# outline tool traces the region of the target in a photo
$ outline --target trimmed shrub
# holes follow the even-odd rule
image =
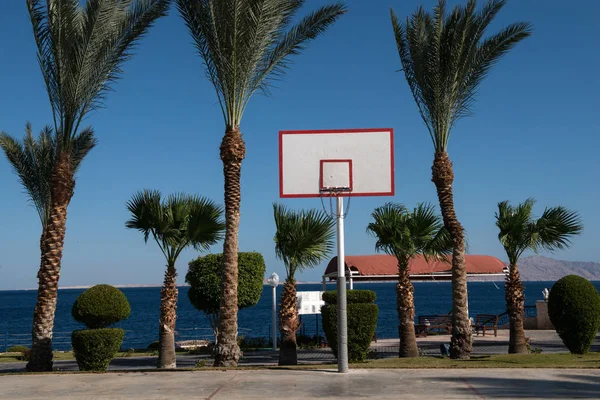
[[[8,352],[21,353],[26,353],[24,352],[31,350],[27,347],[22,345],[15,345],[17,346],[12,346],[7,349],[6,351]]]
[[[131,311],[129,302],[123,292],[113,286],[102,284],[91,287],[79,296],[75,302],[72,309],[72,315],[75,320],[84,324],[90,329],[104,328],[129,317]]]
[[[111,361],[119,350],[124,337],[124,330],[119,328],[104,328],[102,329],[95,329],[77,330],[72,333],[72,344],[75,358],[81,371],[106,371]]]
[[[375,300],[375,292],[364,290],[348,290],[347,297],[348,355],[349,361],[354,362],[361,362],[366,360],[369,348],[375,332],[377,324],[378,312],[378,306],[372,302]],[[323,299],[329,304],[322,307],[323,328],[328,342],[336,359],[337,357],[338,346],[337,343],[337,305],[335,305],[335,292],[327,292],[323,294]]]
[[[189,269],[185,281],[189,284],[188,297],[193,306],[204,313],[215,333],[219,318],[219,309],[221,298],[221,284],[223,267],[222,254],[209,254],[189,262]],[[266,266],[262,254],[255,252],[238,252],[238,310],[256,305],[260,299],[262,293]]]
[[[223,265],[222,254],[209,254],[190,262],[185,281],[190,285],[188,296],[192,304],[197,309],[209,313],[214,313],[219,311],[221,296],[221,284]],[[255,252],[238,252],[238,308],[241,309],[256,305],[260,299],[263,288],[263,282],[266,266],[262,254]]]
[[[558,334],[571,353],[578,354],[584,354],[588,352],[600,328],[600,295],[594,285],[585,278],[575,275],[568,275],[557,281],[553,286],[550,292],[548,302],[548,311],[550,319]]]
[[[374,303],[376,299],[376,292],[369,290],[347,290],[347,304],[364,303]],[[324,292],[322,297],[324,302],[329,305],[337,305],[337,291],[328,291]]]
[[[151,343],[147,346],[147,350],[159,350],[160,346],[160,342],[158,340]]]

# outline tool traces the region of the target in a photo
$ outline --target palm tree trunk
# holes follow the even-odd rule
[[[174,339],[176,320],[176,314],[178,295],[178,291],[176,285],[176,270],[174,265],[169,265],[165,273],[164,282],[161,291],[161,299],[159,329],[159,347],[158,368],[165,369],[176,369],[175,337]]]
[[[414,317],[415,313],[414,306],[414,288],[409,278],[408,268],[405,266],[401,267],[399,264],[399,278],[397,286],[397,306],[399,321],[399,335],[400,339],[399,354],[400,357],[418,357],[418,349],[416,339],[414,324]]]
[[[436,187],[445,228],[450,232],[453,240],[452,269],[452,335],[450,349],[451,358],[464,359],[469,358],[472,348],[472,334],[469,319],[468,306],[467,275],[465,257],[465,245],[463,228],[456,216],[453,198],[452,185],[454,177],[452,165],[447,152],[436,152],[432,169],[432,180]]]
[[[58,155],[56,166],[51,179],[51,192],[50,215],[41,238],[41,262],[38,274],[38,288],[36,304],[33,317],[31,358],[25,369],[34,372],[52,371],[53,360],[52,347],[52,338],[62,255],[66,231],[67,209],[70,202],[75,184],[70,156],[66,151]]]
[[[505,296],[510,325],[509,334],[509,354],[521,353],[520,354],[528,352],[526,343],[523,323],[524,317],[524,302],[523,285],[520,279],[517,264],[511,263],[509,269],[509,273],[505,282]]]
[[[281,341],[279,357],[279,365],[297,365],[297,349],[296,334],[299,327],[296,292],[296,284],[294,279],[287,279],[284,284],[281,296],[281,301],[279,314],[280,318],[280,327]]]
[[[238,128],[230,129],[228,128],[220,146],[220,155],[223,165],[225,186],[224,191],[226,227],[223,251],[223,262],[222,293],[219,312],[219,322],[217,344],[215,348],[215,357],[214,366],[237,366],[241,353],[237,342],[238,326],[237,322],[238,304],[238,235],[240,219],[240,212],[241,192],[240,188],[242,160],[245,156],[245,144]]]

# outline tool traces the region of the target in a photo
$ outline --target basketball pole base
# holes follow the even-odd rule
[[[338,341],[338,373],[347,373],[349,369],[348,364],[347,322],[347,318],[346,305],[347,307],[346,290],[345,263],[344,242],[344,227],[343,204],[343,196],[337,196],[337,234],[338,258],[337,291]]]

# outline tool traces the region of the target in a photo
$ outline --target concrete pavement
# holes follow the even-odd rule
[[[526,398],[535,399],[600,398],[600,370],[552,369],[502,369],[386,370],[352,370],[347,374],[339,374],[333,370],[310,371],[288,370],[169,372],[145,373],[136,372],[128,373],[0,376],[0,391],[2,398],[18,400],[23,399],[55,400],[86,399],[100,400],[143,399],[186,399],[190,398],[211,400],[258,399],[364,399],[492,399],[496,398],[509,399]]]

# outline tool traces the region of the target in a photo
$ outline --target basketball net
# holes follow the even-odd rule
[[[329,188],[325,188],[320,190],[320,198],[322,207],[324,211],[328,215],[333,218],[340,218],[344,219],[348,213],[350,208],[351,190],[349,187],[333,187]],[[337,210],[337,201],[333,200],[345,193],[347,193],[347,197],[348,199],[344,210],[342,214],[339,214]],[[325,198],[329,198],[329,208],[327,208]]]

